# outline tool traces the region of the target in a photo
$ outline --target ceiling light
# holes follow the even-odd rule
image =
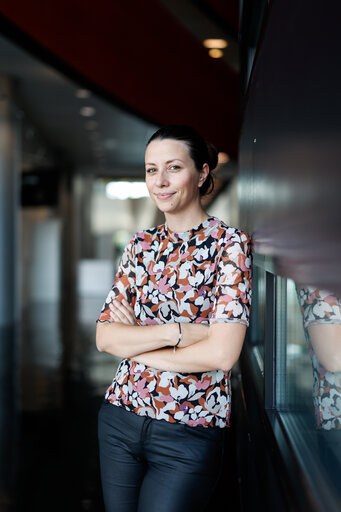
[[[135,198],[149,197],[148,190],[145,182],[139,181],[141,182],[117,181],[111,181],[106,186],[106,196],[111,199],[118,199],[122,200],[130,198],[137,199]]]
[[[86,89],[77,89],[75,92],[75,96],[80,99],[85,99],[90,97],[91,93]]]
[[[220,58],[224,55],[223,54],[222,50],[214,48],[213,48],[211,49],[210,49],[208,53],[209,53],[210,57],[215,58]]]
[[[85,129],[90,130],[94,130],[98,128],[98,122],[94,120],[90,120],[86,122],[84,126],[85,126]]]
[[[223,152],[219,152],[218,155],[218,160],[219,164],[223,164],[227,163],[230,159],[229,155],[227,153]]]
[[[80,109],[80,115],[84,116],[85,117],[91,117],[96,114],[96,110],[94,107],[90,106],[85,106]]]
[[[227,47],[228,46],[228,42],[226,40],[222,39],[206,39],[203,41],[203,45],[207,48],[214,49],[222,49]]]

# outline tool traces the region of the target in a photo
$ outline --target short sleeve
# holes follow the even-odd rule
[[[116,298],[121,301],[124,297],[134,308],[136,298],[135,285],[135,275],[134,238],[127,244],[122,255],[113,285],[108,295],[102,308],[101,312],[97,321],[104,322],[111,322],[110,313],[109,304]]]
[[[341,324],[341,303],[339,298],[329,291],[316,289],[315,287],[298,288],[298,298],[303,318],[304,329],[315,324],[328,323]]]
[[[248,326],[251,306],[252,284],[252,264],[251,241],[248,235],[243,232],[238,231],[232,236],[227,238],[218,264],[216,284],[214,292],[215,297],[212,311],[210,319],[210,324],[217,323],[238,322]]]

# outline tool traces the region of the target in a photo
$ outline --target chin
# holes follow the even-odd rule
[[[168,205],[164,204],[156,203],[156,205],[160,211],[161,211],[164,213],[172,213],[176,211],[177,209],[176,205],[171,205],[173,204]]]

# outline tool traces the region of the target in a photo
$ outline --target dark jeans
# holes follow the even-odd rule
[[[222,468],[224,435],[224,429],[217,428],[191,427],[180,424],[172,424],[165,421],[139,416],[120,407],[107,403],[103,403],[99,413],[99,442],[102,485],[106,512],[197,512],[204,511],[213,492]]]

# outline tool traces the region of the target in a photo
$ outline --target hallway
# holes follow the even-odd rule
[[[56,511],[62,509],[66,511],[102,511],[97,454],[97,412],[105,389],[115,370],[116,361],[104,354],[97,352],[95,345],[95,321],[99,306],[97,300],[87,300],[78,305],[85,315],[78,314],[76,319],[71,316],[63,322],[57,304],[37,304],[26,311],[21,336],[16,355],[15,374],[7,377],[8,386],[13,385],[9,393],[17,398],[7,407],[12,408],[11,422],[7,422],[7,449],[8,459],[13,461],[11,475],[7,473],[8,484],[13,490],[7,498],[8,505],[3,503],[1,511],[12,510]]]
[[[2,355],[1,361],[5,369],[13,368],[13,374],[1,372],[1,426],[3,433],[1,440],[1,480],[4,486],[0,498],[0,512],[60,512],[76,512],[80,511],[104,512],[100,486],[97,444],[97,414],[105,389],[110,383],[118,362],[117,358],[97,351],[95,344],[95,321],[102,305],[101,299],[79,299],[76,317],[69,313],[63,315],[56,303],[37,303],[25,312],[20,343],[5,345],[17,348]],[[234,466],[231,462],[231,449],[227,449],[224,472],[217,492],[211,506],[211,511],[226,499],[226,482],[233,482]],[[229,504],[238,500],[236,483],[229,492]],[[227,444],[233,443],[233,431],[228,428],[226,438]],[[11,366],[9,359],[16,361]]]

